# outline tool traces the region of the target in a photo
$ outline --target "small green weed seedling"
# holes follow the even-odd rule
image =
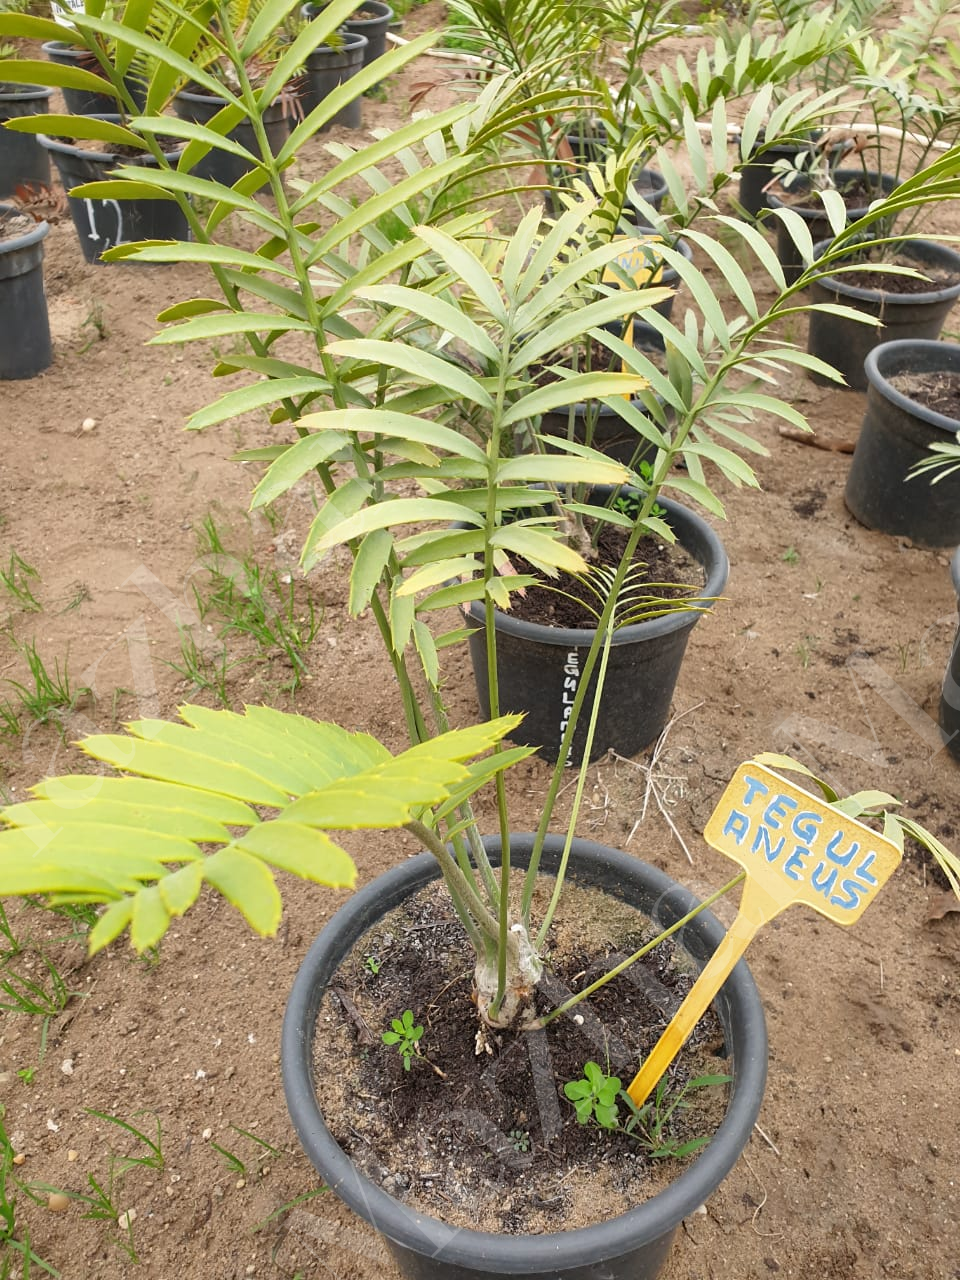
[[[24,712],[40,725],[73,710],[80,698],[91,694],[91,690],[85,686],[72,689],[65,661],[62,671],[58,658],[51,673],[36,649],[36,642],[32,641],[18,648],[29,670],[33,686],[12,680],[6,681],[15,692]]]
[[[31,582],[40,583],[40,577],[38,571],[21,558],[17,553],[12,551],[9,565],[6,570],[0,569],[0,581],[5,591],[23,612],[41,612],[42,606],[33,593]]]
[[[3,1123],[5,1112],[0,1104],[0,1280],[5,1280],[9,1277],[19,1276],[27,1280],[34,1274],[34,1268],[55,1278],[61,1274],[32,1251],[28,1229],[17,1222],[17,1192],[24,1191],[30,1198],[37,1199],[14,1176],[14,1161],[16,1154]]]
[[[709,1133],[681,1143],[669,1133],[669,1123],[676,1112],[686,1110],[691,1106],[690,1095],[696,1091],[728,1083],[733,1079],[728,1074],[709,1074],[697,1077],[684,1084],[675,1094],[670,1095],[670,1085],[666,1076],[661,1078],[651,1098],[638,1108],[626,1092],[621,1095],[630,1113],[622,1128],[624,1133],[638,1141],[652,1158],[682,1158],[696,1152],[710,1140]]]
[[[794,566],[798,564],[800,560],[800,554],[793,546],[789,546],[784,552],[781,557],[782,561],[790,566]]]
[[[211,1141],[210,1146],[218,1152],[228,1170],[238,1176],[246,1179],[248,1172],[248,1165],[235,1151],[228,1149],[217,1143]],[[230,1128],[237,1134],[247,1139],[255,1144],[271,1158],[278,1159],[282,1156],[283,1152],[252,1132],[241,1127],[231,1124]],[[258,1156],[258,1161],[264,1157]]]
[[[400,1018],[391,1019],[391,1029],[382,1033],[382,1042],[389,1046],[395,1046],[403,1061],[404,1070],[410,1071],[412,1057],[421,1057],[419,1042],[424,1032],[423,1025],[414,1025],[413,1011],[405,1010]]]
[[[152,1168],[161,1173],[166,1163],[162,1150],[162,1133],[159,1117],[153,1116],[156,1126],[156,1139],[152,1138],[129,1122],[117,1116],[91,1108],[86,1108],[87,1114],[93,1116],[117,1127],[132,1136],[147,1149],[147,1153],[140,1156],[113,1157],[118,1178],[134,1167]],[[134,1118],[145,1113],[136,1111]]]
[[[383,964],[375,955],[371,954],[365,957],[363,964],[365,970],[374,976],[378,975]]]
[[[670,1133],[670,1123],[675,1113],[690,1108],[690,1095],[698,1090],[731,1082],[732,1077],[724,1074],[703,1075],[689,1081],[672,1095],[667,1077],[661,1078],[652,1097],[638,1108],[621,1085],[621,1079],[607,1074],[593,1061],[585,1063],[583,1078],[565,1083],[564,1094],[573,1103],[579,1124],[596,1123],[600,1128],[620,1132],[638,1142],[651,1158],[682,1158],[694,1153],[709,1141],[709,1134],[682,1143]],[[620,1103],[626,1108],[627,1118],[620,1122]]]
[[[276,569],[263,569],[251,555],[235,555],[227,552],[213,516],[204,517],[198,536],[198,548],[210,579],[205,591],[193,585],[196,607],[202,620],[215,613],[221,621],[217,635],[223,640],[233,635],[244,636],[254,641],[263,655],[281,654],[294,673],[290,688],[295,692],[307,671],[304,654],[317,635],[323,612],[305,591],[300,591],[292,575],[283,574]]]
[[[227,685],[228,674],[238,662],[230,660],[225,647],[202,646],[198,644],[192,628],[179,627],[181,654],[180,662],[170,661],[165,664],[184,679],[191,681],[194,692],[211,691],[223,707],[230,708],[231,700]]]
[[[584,1125],[593,1121],[602,1128],[613,1130],[619,1128],[618,1120],[619,1112],[618,1100],[621,1095],[622,1085],[620,1078],[605,1074],[596,1062],[590,1061],[585,1064],[582,1079],[567,1082],[564,1086],[564,1094],[574,1105],[579,1123]]]

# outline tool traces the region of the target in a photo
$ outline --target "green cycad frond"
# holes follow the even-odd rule
[[[243,715],[186,705],[180,712],[183,723],[141,721],[129,725],[127,734],[94,735],[79,743],[84,752],[126,776],[71,776],[50,779],[33,789],[34,799],[0,810],[0,896],[37,894],[110,903],[91,934],[91,950],[98,950],[130,926],[132,944],[141,951],[157,943],[171,922],[195,902],[205,882],[221,892],[260,934],[276,932],[282,903],[273,872],[280,869],[330,887],[352,888],[356,872],[350,856],[325,833],[329,830],[400,827],[454,795],[465,799],[500,767],[499,758],[469,765],[519,722],[514,716],[442,735],[395,756],[371,736],[264,707],[249,707]]]

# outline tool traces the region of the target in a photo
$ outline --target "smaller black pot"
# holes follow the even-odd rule
[[[72,114],[87,115],[116,114],[119,106],[117,99],[108,94],[99,94],[86,90],[65,87],[61,90],[67,110]],[[43,44],[43,51],[49,60],[60,65],[76,67],[81,69],[95,71],[95,67],[90,67],[88,50],[64,41],[51,41]],[[146,87],[139,81],[129,76],[125,78],[125,84],[138,108],[142,111],[146,101]]]
[[[631,757],[656,741],[665,724],[690,633],[702,614],[698,611],[682,611],[621,628],[614,633],[591,758],[595,759],[610,749]],[[566,629],[527,622],[498,611],[495,616],[501,713],[523,712],[526,718],[511,736],[515,742],[535,746],[546,760],[556,761],[583,666],[595,632],[588,628]],[[700,516],[680,504],[662,497],[658,501],[681,546],[703,566],[705,579],[703,599],[719,597],[726,585],[729,563],[720,538]],[[482,714],[488,718],[490,709],[482,605],[475,602],[469,608],[467,622],[476,629],[468,640]],[[567,761],[575,765],[582,759],[590,710],[595,694],[596,669]],[[590,497],[594,503],[603,503],[614,490],[599,486]]]
[[[762,131],[750,159],[739,167],[739,185],[738,204],[743,212],[756,219],[763,209],[770,207],[765,189],[775,176],[773,166],[780,160],[795,161],[798,156],[810,148],[794,144],[774,144],[769,147],[763,145],[764,137]]]
[[[955,301],[960,295],[960,253],[930,241],[904,241],[897,251],[919,271],[938,270],[956,277],[953,285],[932,285],[924,293],[883,292],[850,284],[842,273],[815,281],[810,287],[811,299],[816,302],[841,303],[874,318],[875,324],[866,324],[841,316],[815,311],[811,313],[808,332],[808,352],[820,358],[842,373],[850,389],[865,390],[868,384],[865,364],[868,354],[880,344],[903,339],[936,340]],[[812,372],[811,378],[822,385],[836,386],[830,379]],[[815,257],[824,254],[832,242],[825,241],[815,245]]]
[[[789,207],[807,223],[813,242],[824,240],[832,236],[833,232],[821,202],[807,207],[783,201],[774,192],[767,192],[768,208]],[[804,271],[804,264],[788,231],[782,221],[777,218],[777,252],[788,285],[794,284]],[[887,196],[897,184],[893,176],[853,170],[837,170],[834,177],[838,189],[865,178],[873,190],[879,189]],[[848,209],[847,216],[848,224],[864,217],[875,197],[865,200],[862,206]],[[804,187],[804,179],[798,178],[798,190],[809,189],[809,183]]]
[[[52,348],[43,278],[44,240],[50,228],[44,220],[16,239],[0,241],[0,380],[18,380],[30,378],[47,368],[52,360]],[[6,217],[20,212],[14,206],[0,204],[0,228]]]
[[[929,455],[931,444],[955,439],[960,423],[922,406],[897,390],[888,380],[900,373],[949,372],[960,375],[960,345],[920,340],[901,340],[879,344],[867,357],[865,367],[869,384],[866,411],[847,481],[844,501],[859,522],[880,532],[908,537],[916,543],[931,546],[946,546],[960,544],[960,472],[949,475],[932,485],[924,474],[908,480],[912,466]]]
[[[946,670],[942,689],[939,713],[939,722],[947,750],[960,762],[960,624],[958,626],[953,648]],[[958,597],[958,607],[960,607],[960,547],[953,556],[951,567],[953,585]]]
[[[646,458],[655,452],[655,447],[638,435],[623,418],[605,404],[581,402],[573,406],[573,438],[577,443],[590,445],[611,458],[635,469]],[[665,349],[664,337],[653,327],[639,320],[633,320],[633,345],[639,350],[662,355]],[[570,431],[570,412],[561,410],[542,414],[540,430],[543,434],[567,439]],[[647,411],[642,399],[634,398],[631,402],[634,409],[646,416]],[[604,326],[619,336],[623,328],[619,323]]]
[[[322,44],[307,58],[305,82],[300,94],[304,112],[308,114],[333,92],[340,84],[350,79],[362,68],[369,41],[366,36],[343,29],[341,33],[342,44],[338,49]],[[334,125],[357,129],[362,126],[362,96],[358,96],[317,132],[325,133]]]
[[[158,199],[103,200],[75,197],[69,194],[72,189],[86,183],[106,180],[116,167],[131,165],[157,167],[151,155],[120,159],[117,155],[84,149],[62,139],[38,135],[41,144],[50,152],[68,196],[68,204],[84,257],[90,263],[100,263],[102,254],[115,245],[153,239],[170,240],[188,240],[190,236],[189,224],[178,204],[174,200]],[[119,124],[120,116],[103,114],[99,118]]]
[[[226,186],[232,186],[253,167],[241,157],[214,147],[191,170],[196,176],[214,181]],[[174,96],[172,104],[174,112],[179,118],[204,126],[227,105],[225,99],[208,94],[182,90]],[[271,152],[274,156],[279,153],[290,133],[292,117],[288,104],[278,99],[263,113],[263,121]],[[255,155],[259,155],[259,147],[252,125],[244,119],[227,136]]]
[[[34,135],[0,128],[0,196],[11,195],[21,183],[50,185],[50,167],[48,155]],[[4,83],[0,87],[0,124],[6,121],[48,112],[52,90],[41,85]]]
[[[365,36],[367,42],[361,61],[364,68],[386,52],[387,34],[395,18],[394,10],[382,0],[360,0],[357,9],[372,16],[361,18],[354,16],[343,22],[343,29],[353,34]],[[302,6],[300,13],[305,17],[311,19],[317,16],[325,6],[314,3],[307,3]],[[374,84],[374,89],[380,86]]]

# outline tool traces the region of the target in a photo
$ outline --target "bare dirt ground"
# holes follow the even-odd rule
[[[290,883],[279,937],[256,940],[226,903],[207,898],[170,933],[155,961],[139,961],[121,944],[88,963],[67,922],[34,909],[10,913],[26,951],[7,961],[7,972],[47,976],[31,938],[54,957],[73,997],[41,1036],[41,1018],[4,1013],[0,1031],[0,1094],[23,1181],[92,1195],[91,1177],[110,1192],[116,1157],[145,1155],[145,1148],[88,1109],[120,1117],[153,1136],[161,1125],[164,1169],[134,1165],[112,1182],[114,1215],[136,1210],[129,1234],[76,1200],[58,1215],[20,1195],[17,1216],[37,1254],[67,1280],[331,1276],[351,1280],[395,1275],[376,1235],[325,1194],[292,1135],[281,1089],[277,1041],[286,995],[304,951],[343,896]],[[229,460],[236,449],[272,439],[265,416],[187,435],[184,419],[216,395],[204,350],[144,346],[162,306],[209,288],[202,270],[84,265],[68,219],[48,237],[46,279],[57,350],[53,368],[31,382],[0,387],[0,562],[14,551],[40,573],[32,588],[43,609],[27,613],[0,592],[0,699],[27,673],[17,645],[30,644],[84,693],[63,725],[67,741],[142,714],[171,714],[182,700],[217,701],[169,666],[182,663],[178,623],[215,654],[216,618],[197,619],[193,585],[206,590],[196,530],[212,514],[228,550],[297,580],[296,558],[310,506],[295,495],[271,523],[246,515],[254,468]],[[649,758],[595,764],[580,832],[649,859],[703,894],[729,878],[728,865],[698,835],[736,765],[759,750],[791,749],[843,791],[874,785],[905,797],[907,809],[955,846],[960,838],[960,770],[940,746],[933,720],[957,614],[945,551],[922,550],[858,526],[842,504],[849,456],[783,439],[767,424],[760,492],[729,492],[722,534],[733,566],[725,600],[695,629],[674,702],[677,718],[658,766],[671,817],[689,849],[690,860],[653,804],[640,826]],[[960,1068],[960,915],[930,920],[943,892],[925,869],[908,860],[858,927],[848,934],[798,908],[770,927],[749,952],[770,1022],[770,1079],[758,1129],[738,1165],[704,1209],[684,1223],[666,1271],[668,1280],[756,1280],[780,1273],[798,1280],[960,1277],[960,1117],[955,1100]],[[308,594],[323,615],[296,695],[283,659],[228,636],[225,687],[233,706],[260,699],[373,732],[398,749],[404,741],[398,699],[372,636],[346,616],[344,564],[334,558],[296,590],[300,617]],[[76,758],[54,725],[26,725],[22,737],[0,738],[1,794],[17,801],[42,773],[64,771]],[[855,441],[865,401],[857,392],[823,391],[797,376],[790,393],[823,439]],[[414,851],[412,840],[349,836],[363,882]],[[547,768],[534,760],[515,771],[509,783],[517,828],[533,826]],[[477,713],[466,653],[452,657],[449,686],[454,713],[462,722]],[[368,126],[402,120],[415,69],[365,114]],[[957,213],[948,211],[940,230],[957,231]],[[437,17],[431,4],[416,19],[417,26]],[[309,163],[324,164],[321,141]]]

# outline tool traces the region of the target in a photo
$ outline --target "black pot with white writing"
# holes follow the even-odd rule
[[[633,756],[655,741],[666,723],[689,636],[703,610],[683,610],[615,630],[591,753],[592,760],[612,749],[624,756]],[[524,712],[525,719],[511,736],[516,742],[534,746],[546,760],[556,760],[595,631],[588,628],[556,628],[526,621],[495,611],[500,712]],[[700,594],[707,605],[724,591],[730,565],[719,537],[703,519],[677,502],[661,497],[657,499],[681,547],[703,566],[705,582]],[[483,605],[473,602],[466,621],[476,629],[468,642],[483,717],[490,714]],[[595,668],[567,762],[575,765],[582,759],[597,673]],[[614,491],[600,486],[590,497],[593,503],[601,503]]]
[[[72,189],[87,183],[107,180],[114,169],[122,166],[157,167],[154,158],[147,153],[130,158],[121,158],[114,154],[85,149],[63,138],[55,138],[40,134],[40,142],[50,152],[68,196],[70,212],[86,262],[100,263],[102,253],[119,244],[148,240],[189,240],[190,232],[186,217],[177,203],[169,198],[117,199],[93,199],[69,195]],[[121,122],[118,115],[103,115],[96,117],[115,123]]]
[[[960,345],[929,340],[904,339],[881,344],[868,354],[865,365],[868,384],[867,405],[845,488],[845,504],[861,524],[887,534],[907,537],[925,546],[954,546],[960,543],[960,471],[944,475],[932,484],[929,473],[911,477],[912,467],[929,456],[932,444],[954,442],[960,429],[960,420],[948,417],[911,398],[890,381],[900,375],[960,375]]]
[[[958,625],[952,652],[946,670],[942,688],[939,712],[939,723],[948,751],[960,762],[960,623]],[[951,570],[954,589],[958,597],[958,607],[960,607],[960,547],[953,555]]]
[[[707,1147],[679,1168],[676,1178],[655,1196],[611,1219],[575,1229],[534,1235],[509,1235],[454,1228],[403,1203],[363,1175],[326,1127],[314,1080],[313,1049],[323,998],[352,947],[386,914],[439,876],[434,857],[423,853],[396,866],[350,897],[315,940],[297,975],[285,1012],[281,1050],[284,1087],[289,1113],[302,1146],[326,1186],[378,1233],[406,1280],[653,1280],[662,1270],[679,1224],[707,1201],[733,1167],[750,1138],[766,1085],[767,1041],[763,1009],[749,970],[741,959],[712,1004],[724,1031],[724,1050],[732,1080],[724,1118]],[[697,905],[693,895],[656,869],[627,854],[589,841],[574,839],[566,874],[573,882],[602,891],[650,915],[656,928],[668,928]],[[701,912],[675,936],[699,971],[724,937],[724,928],[710,912]],[[564,848],[563,837],[547,836],[540,865],[545,875],[557,873]],[[521,869],[527,866],[534,838],[530,834],[514,834],[510,840],[511,864]],[[330,1255],[320,1240],[314,1260],[306,1258],[312,1246],[305,1235],[301,1261],[323,1263]],[[500,840],[484,838],[490,862],[499,865]]]

